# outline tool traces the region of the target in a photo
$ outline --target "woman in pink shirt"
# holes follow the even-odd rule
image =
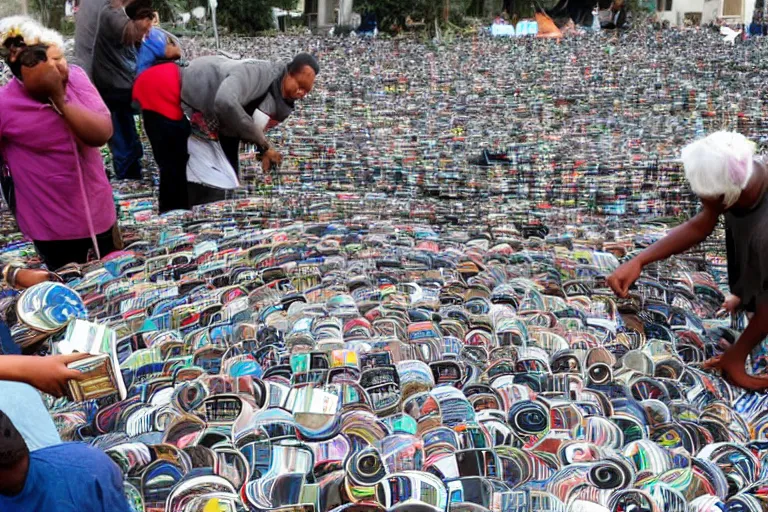
[[[116,241],[113,236],[116,215],[111,186],[107,178],[99,149],[113,134],[110,114],[85,72],[77,66],[69,67],[62,53],[63,41],[60,35],[26,17],[0,18],[0,52],[15,77],[0,90],[0,152],[13,180],[14,199],[11,203],[21,232],[33,241],[39,254],[49,269],[55,270],[70,262],[85,263],[91,251],[102,257],[116,249]]]

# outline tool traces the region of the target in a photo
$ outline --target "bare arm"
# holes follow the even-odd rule
[[[743,363],[752,351],[768,334],[768,304],[764,303],[759,306],[755,315],[749,322],[746,329],[742,333],[733,345],[725,353],[730,357],[737,358]]]
[[[745,370],[745,363],[748,356],[751,352],[768,334],[768,302],[758,303],[756,315],[750,321],[747,327],[739,337],[734,345],[729,348],[722,356],[709,361],[704,364],[704,368],[720,368],[728,381],[737,386],[746,389],[755,391],[768,389],[768,375],[756,376],[748,375]]]
[[[104,105],[95,88],[90,83],[82,70],[72,69],[70,75],[70,86],[78,85],[82,95],[92,99],[86,102],[91,108],[67,101],[65,86],[60,73],[58,69],[50,63],[42,63],[32,67],[22,67],[22,74],[25,87],[29,93],[43,103],[50,102],[53,106],[62,116],[77,139],[88,146],[99,147],[105,144],[112,135],[112,126],[110,114]]]
[[[151,27],[151,19],[143,19],[139,20],[130,20],[125,26],[122,36],[123,44],[127,46],[135,46],[141,43]]]
[[[702,211],[688,221],[673,229],[663,238],[640,253],[637,257],[642,266],[682,253],[702,242],[713,232],[717,224],[719,216],[723,212],[723,208],[716,203],[704,201]]]
[[[94,112],[81,106],[75,105],[66,101],[64,96],[62,95],[52,100],[54,105],[61,114],[76,137],[86,145],[94,147],[101,147],[112,137],[113,131],[113,127],[110,117],[104,115],[98,112]]]
[[[622,265],[608,277],[607,282],[611,289],[620,297],[627,297],[629,289],[641,274],[643,267],[649,264],[686,251],[707,238],[716,227],[719,216],[725,210],[717,201],[703,201],[703,207],[702,211],[685,223],[671,230],[666,236],[643,251],[636,257]]]
[[[76,353],[68,355],[44,356],[27,356],[5,355],[0,356],[0,380],[6,380],[26,383],[46,393],[59,397],[66,394],[68,380],[79,379],[83,376],[79,371],[70,369],[66,365],[90,355]]]
[[[113,2],[109,6],[105,7],[100,16],[99,30],[99,34],[102,34],[114,43],[121,43],[126,46],[135,46],[141,43],[144,38],[151,27],[152,22],[152,18],[133,19],[129,16],[136,16],[135,11],[129,15],[126,9],[121,8],[121,2]]]

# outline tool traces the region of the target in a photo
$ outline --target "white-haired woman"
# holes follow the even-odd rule
[[[0,152],[14,184],[11,203],[21,232],[33,241],[39,254],[50,270],[54,270],[70,262],[85,263],[92,248],[102,257],[115,249],[112,232],[116,219],[112,190],[105,173],[99,147],[105,144],[112,135],[112,125],[109,111],[84,71],[76,66],[68,66],[63,54],[63,39],[59,35],[27,17],[0,18],[0,50],[2,57],[13,73],[14,79],[0,89]]]
[[[718,132],[685,147],[681,153],[686,177],[693,191],[701,200],[703,207],[696,216],[669,232],[666,236],[643,251],[636,257],[620,266],[608,279],[608,284],[619,297],[626,297],[630,286],[638,279],[644,266],[683,252],[703,241],[713,232],[721,214],[725,218],[729,282],[732,295],[726,301],[725,308],[732,309],[740,305],[755,315],[736,343],[720,357],[709,361],[705,366],[720,369],[732,383],[746,389],[768,389],[768,377],[749,376],[744,369],[747,355],[768,335],[768,201],[765,197],[768,184],[768,170],[762,157],[754,155],[755,145],[738,133]]]

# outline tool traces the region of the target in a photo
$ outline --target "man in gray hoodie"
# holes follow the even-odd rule
[[[281,162],[283,158],[270,144],[266,136],[267,131],[287,118],[293,111],[295,101],[303,99],[311,91],[320,68],[314,56],[305,53],[297,55],[289,64],[257,60],[236,61],[220,56],[201,57],[192,61],[182,72],[181,98],[183,107],[195,128],[207,134],[209,139],[219,141],[226,157],[237,174],[239,167],[239,146],[241,141],[255,144],[261,153],[264,171]],[[190,181],[191,206],[224,199],[225,191]]]

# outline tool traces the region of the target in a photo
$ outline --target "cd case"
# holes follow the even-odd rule
[[[70,398],[77,402],[89,400],[93,400],[115,395],[119,396],[121,400],[125,399],[126,394],[122,376],[119,371],[115,371],[110,356],[106,354],[98,354],[69,364],[68,367],[84,374],[84,378],[80,380],[70,380],[68,384]]]

